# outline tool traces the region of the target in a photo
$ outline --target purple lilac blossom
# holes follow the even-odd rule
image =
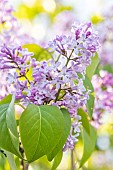
[[[14,70],[13,74],[9,71],[7,79],[9,86],[13,86],[12,94],[13,93],[16,95],[16,99],[18,99],[25,104],[33,103],[37,105],[42,105],[46,104],[51,105],[55,105],[60,108],[62,107],[68,109],[71,119],[72,117],[72,122],[70,134],[65,145],[64,146],[63,150],[66,150],[67,148],[74,149],[74,146],[77,141],[77,136],[79,135],[81,122],[80,121],[80,116],[77,115],[77,109],[83,107],[86,103],[88,99],[88,92],[85,88],[83,84],[83,80],[84,76],[79,80],[78,73],[85,74],[86,67],[91,64],[91,57],[93,57],[98,50],[99,46],[98,38],[97,33],[95,33],[90,22],[85,24],[81,24],[79,25],[73,24],[72,29],[72,34],[69,36],[64,35],[60,36],[57,35],[55,40],[49,42],[48,46],[53,52],[57,53],[60,57],[65,56],[65,61],[64,65],[59,57],[56,61],[53,59],[46,61],[42,61],[40,62],[30,57],[34,54],[28,52],[27,49],[23,49],[19,46],[20,47],[9,47],[6,45],[2,45],[0,48],[0,62],[1,60],[0,68],[1,70],[5,69]],[[32,67],[30,78],[27,75]]]
[[[37,43],[35,39],[31,37],[26,33],[24,31],[22,26],[19,22],[13,15],[14,10],[12,6],[10,4],[8,0],[0,0],[0,23],[1,27],[0,34],[0,49],[4,49],[2,48],[8,45],[5,44],[8,44],[10,48],[15,48],[24,44],[33,43]],[[11,68],[10,67],[10,62],[7,67],[7,58],[3,58],[5,59],[3,61],[1,57],[0,56],[1,60],[0,66],[1,70],[0,71],[0,75],[4,74],[4,77],[7,77],[8,73],[9,73],[12,67]],[[9,93],[10,93],[11,86],[10,89],[7,85],[4,78],[4,81],[2,82],[0,82],[0,86],[2,89],[2,93],[0,93],[0,97],[1,99]],[[11,73],[14,72],[14,68],[12,72],[11,70]],[[3,66],[4,64],[4,68],[2,68]],[[10,70],[8,70],[9,68],[10,68]],[[6,68],[5,66],[6,64]],[[8,51],[8,48],[7,49]]]
[[[113,74],[106,72],[108,71],[101,70],[100,72],[100,76],[96,75],[93,76],[92,83],[94,87],[95,95],[95,105],[94,109],[93,118],[92,124],[96,127],[98,128],[102,123],[102,117],[104,113],[109,113],[113,112]]]
[[[59,36],[55,36],[57,37],[52,41],[49,41],[48,46],[50,50],[51,51],[55,52],[55,54],[64,56],[65,58],[70,60],[69,63],[72,63],[70,64],[74,66],[72,67],[76,67],[76,72],[86,73],[85,72],[86,68],[91,62],[91,57],[95,55],[96,51],[98,51],[99,47],[99,43],[98,39],[97,32],[95,32],[92,28],[92,24],[90,23],[82,24],[74,23],[72,26],[72,34],[69,36],[63,35]]]

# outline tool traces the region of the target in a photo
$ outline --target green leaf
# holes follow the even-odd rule
[[[83,129],[83,134],[84,148],[83,154],[82,158],[80,162],[80,166],[81,168],[88,159],[91,155],[95,148],[96,141],[97,137],[96,130],[94,129],[95,128],[90,125],[90,135],[88,134],[84,128]]]
[[[89,100],[88,100],[86,105],[87,111],[91,119],[92,119],[93,112],[94,108],[94,101],[95,99],[93,93],[91,94],[89,94]]]
[[[0,105],[10,103],[12,98],[12,95],[10,93],[9,95],[5,97],[0,101]]]
[[[5,168],[6,162],[6,158],[4,154],[3,153],[2,155],[0,151],[0,170],[7,170]]]
[[[20,157],[21,157],[19,151],[19,139],[17,129],[16,122],[14,114],[14,97],[13,95],[11,102],[9,103],[0,105],[0,147]],[[2,100],[1,103],[6,103],[6,101],[9,101],[9,96]]]
[[[56,170],[56,169],[59,165],[62,159],[63,153],[61,149],[56,156],[55,156],[53,164],[51,170]]]
[[[7,157],[11,170],[17,170],[16,163],[15,162],[14,155],[11,153],[7,151],[5,151],[5,152],[7,156]]]
[[[90,90],[91,90],[91,93],[89,95],[89,100],[87,102],[86,106],[88,114],[90,117],[91,119],[92,117],[94,106],[94,98],[95,100],[94,95],[94,90],[93,86],[91,82],[87,76],[85,76],[85,80],[83,82],[85,87],[87,91]]]
[[[83,83],[86,89],[87,90],[91,90],[91,92],[94,92],[94,89],[90,79],[87,77],[87,74],[85,77],[85,80],[83,80]]]
[[[86,113],[85,113],[83,109],[79,108],[81,109],[78,109],[78,115],[82,116],[81,117],[81,120],[80,120],[82,123],[82,125],[87,133],[90,135],[90,128],[89,121],[87,117],[88,117]]]
[[[61,110],[63,114],[65,123],[64,128],[64,130],[62,134],[61,138],[56,146],[51,152],[49,155],[47,155],[48,160],[51,161],[55,156],[63,147],[65,143],[70,132],[71,124],[71,120],[70,115],[68,111],[66,109],[62,108]]]
[[[94,75],[94,74],[99,63],[99,60],[97,52],[96,54],[93,58],[92,56],[92,61],[90,65],[87,67],[86,72],[87,77],[91,80],[93,75]]]
[[[36,44],[27,44],[22,46],[24,47],[22,48],[27,48],[28,50],[29,51],[34,53],[33,59],[34,58],[38,61],[47,60],[51,58],[51,55],[48,51]]]
[[[51,106],[45,105],[41,106],[37,106],[33,104],[30,104],[24,111],[21,116],[19,125],[20,129],[20,133],[21,139],[25,152],[28,162],[32,162],[36,160],[44,155],[48,155],[56,146],[61,138],[62,134],[64,130],[64,118],[61,111],[55,106]]]

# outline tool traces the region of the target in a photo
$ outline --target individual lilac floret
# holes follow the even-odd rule
[[[111,113],[113,109],[112,110],[113,106],[113,74],[109,73],[106,71],[101,70],[100,72],[100,76],[96,75],[93,76],[92,83],[94,87],[95,95],[95,104],[93,116],[93,122],[91,122],[95,125],[94,126],[98,127],[100,127],[98,126],[102,124],[102,117],[103,113]]]

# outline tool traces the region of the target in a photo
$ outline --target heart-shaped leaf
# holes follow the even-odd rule
[[[27,159],[30,162],[32,162],[36,160],[44,155],[48,155],[54,149],[61,138],[62,134],[64,130],[64,118],[61,111],[55,106],[51,106],[45,105],[41,106],[37,106],[33,104],[30,104],[24,111],[20,119],[20,124],[19,122],[21,140],[24,148]]]

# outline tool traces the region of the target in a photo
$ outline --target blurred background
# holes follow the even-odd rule
[[[24,26],[25,31],[29,33],[34,37],[41,43],[44,43],[44,41],[49,39],[59,33],[61,34],[64,30],[65,29],[69,29],[74,20],[84,21],[88,21],[90,20],[92,16],[100,16],[103,10],[107,10],[107,7],[111,5],[113,2],[113,0],[79,0],[81,1],[75,0],[10,0],[10,2],[14,7],[16,9],[16,13],[15,14],[17,18],[19,18]]]
[[[48,41],[54,38],[56,34],[58,35],[64,33],[68,34],[71,28],[72,23],[76,21],[77,22],[82,21],[92,21],[94,25],[95,29],[97,29],[97,24],[103,22],[103,13],[105,13],[113,3],[113,0],[57,0],[10,0],[10,3],[14,6],[15,10],[14,16],[18,18],[20,22],[23,26],[24,31],[36,39],[37,43],[42,46],[46,47]],[[102,119],[103,123],[102,125],[98,127],[98,136],[96,145],[95,150],[90,158],[86,163],[81,170],[113,170],[113,116],[106,111]],[[51,164],[47,160],[45,156],[39,160],[33,163],[29,166],[29,170],[50,170]],[[70,151],[66,151],[64,155],[63,159],[57,170],[70,170],[70,164],[71,160],[70,155]],[[82,155],[83,149],[83,144],[80,135],[79,141],[75,147],[74,154],[76,167],[78,166],[77,161],[78,163]],[[6,158],[2,155],[0,155],[0,170],[9,170],[10,168]],[[19,170],[20,170],[19,166],[19,162],[18,158],[15,158]],[[109,57],[113,58],[113,54]],[[103,31],[104,28],[100,30]]]

